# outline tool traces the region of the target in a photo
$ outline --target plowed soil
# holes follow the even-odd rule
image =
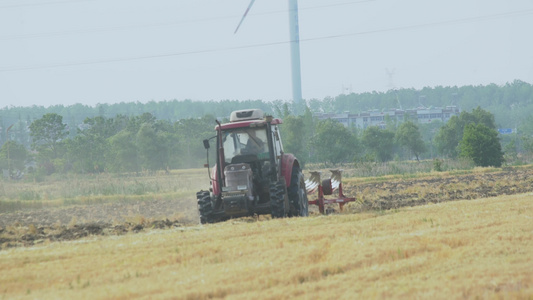
[[[478,173],[463,175],[446,175],[435,177],[412,179],[402,179],[352,185],[346,185],[344,189],[346,195],[357,194],[360,206],[366,209],[381,209],[386,210],[404,207],[458,200],[467,200],[525,193],[533,191],[533,169],[515,169],[511,168],[500,172]]]
[[[73,240],[89,236],[108,235],[119,235],[153,229],[162,229],[200,223],[196,210],[196,200],[190,199],[186,200],[159,200],[63,207],[59,208],[34,210],[0,214],[0,249],[11,247],[26,246],[57,241]],[[351,197],[357,196],[357,204],[347,206],[348,211],[381,210],[395,209],[403,207],[466,199],[474,199],[531,192],[533,191],[533,169],[508,169],[503,171],[486,173],[477,173],[465,175],[445,175],[434,177],[411,179],[394,179],[376,182],[352,184],[348,183],[344,184],[344,194]],[[188,215],[182,214],[188,211]]]
[[[0,214],[0,249],[8,247],[26,246],[53,241],[73,240],[93,235],[119,235],[138,232],[149,229],[162,229],[194,224],[198,224],[198,215],[183,216],[183,212],[196,211],[196,204],[194,200],[183,201],[155,200],[138,202],[99,204],[81,206],[79,205],[66,207],[42,209]]]

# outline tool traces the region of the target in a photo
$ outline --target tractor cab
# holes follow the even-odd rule
[[[267,132],[265,127],[255,128],[246,127],[223,131],[222,133],[223,137],[222,138],[225,156],[225,163],[230,164],[238,162],[244,162],[248,160],[269,160],[270,156],[268,144]]]
[[[249,163],[263,165],[270,164],[274,167],[279,164],[283,153],[283,149],[278,128],[277,126],[282,123],[280,119],[274,119],[269,116],[265,116],[262,110],[258,109],[237,111],[231,113],[230,122],[225,124],[219,124],[214,128],[217,132],[217,163],[224,169],[227,165],[242,163]]]

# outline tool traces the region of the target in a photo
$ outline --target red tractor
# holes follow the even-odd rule
[[[265,115],[261,109],[251,109],[231,112],[230,123],[221,124],[217,120],[216,133],[216,148],[216,164],[212,171],[209,170],[211,185],[209,191],[201,191],[197,193],[197,197],[201,223],[212,223],[238,217],[266,214],[271,214],[273,218],[282,218],[288,216],[308,216],[308,201],[304,178],[298,161],[294,155],[283,152],[281,138],[278,125],[282,124],[282,120]],[[205,149],[210,149],[210,138],[203,141]]]

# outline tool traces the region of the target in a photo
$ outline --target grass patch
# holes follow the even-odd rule
[[[203,169],[192,169],[188,170],[174,170],[168,173],[164,172],[133,174],[96,174],[80,175],[76,174],[47,177],[45,181],[39,183],[7,180],[0,181],[0,213],[11,212],[19,210],[82,204],[94,204],[135,201],[142,201],[154,199],[171,199],[194,198],[196,191],[209,188],[209,182],[207,171]]]

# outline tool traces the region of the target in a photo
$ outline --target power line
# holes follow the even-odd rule
[[[335,35],[326,36],[315,38],[302,39],[299,41],[311,41],[337,38],[351,36],[371,34],[391,32],[392,31],[398,31],[414,29],[422,28],[427,27],[433,27],[445,25],[449,25],[466,23],[470,23],[489,20],[515,16],[528,15],[533,13],[533,8],[528,10],[516,11],[491,15],[474,17],[451,20],[447,21],[443,21],[421,24],[409,25],[391,28],[371,30],[367,31],[351,33]]]
[[[58,0],[56,1],[40,2],[28,3],[8,4],[0,6],[0,9],[7,8],[29,7],[36,6],[50,5],[61,4],[71,4],[79,2],[94,2],[98,0]],[[377,0],[359,0],[357,1],[352,1],[341,3],[332,4],[312,7],[306,8],[304,7],[299,9],[305,9],[335,6],[340,6],[353,4],[367,2],[372,2]],[[3,1],[12,1],[10,0],[0,0],[0,4]],[[286,13],[286,10],[282,11]],[[105,0],[108,1],[110,0]]]
[[[34,33],[9,36],[0,36],[0,40],[11,40],[24,39],[39,38],[52,37],[83,34],[105,32],[150,28],[173,26],[185,24],[208,22],[220,20],[232,20],[240,18],[240,15],[234,15],[230,16],[226,16],[207,18],[192,20],[183,20],[175,22],[165,22],[152,24],[136,25],[127,25],[111,27],[87,29],[54,32],[42,33]],[[359,0],[357,1],[353,1],[340,3],[306,7],[300,8],[300,11],[325,8],[358,4],[368,2],[374,2],[377,0]],[[260,13],[249,14],[251,15],[266,15],[282,13],[286,13],[288,10],[278,10],[276,11],[271,11]],[[40,4],[33,4],[35,5],[41,5],[63,3],[70,3],[73,1],[58,1],[56,2],[47,2]],[[74,2],[95,1],[93,0],[78,0]],[[32,4],[22,4],[16,6],[31,6]],[[11,7],[15,7],[13,6],[0,6],[0,8]]]
[[[62,63],[45,65],[35,66],[20,67],[8,68],[0,68],[0,72],[18,71],[64,67],[87,65],[96,64],[131,61],[150,59],[170,57],[181,56],[195,54],[199,54],[244,49],[278,45],[290,43],[287,41],[279,41],[281,42],[276,42],[259,44],[231,47],[189,51],[172,53],[132,57],[126,58],[106,59],[102,60],[84,61],[68,63]]]
[[[354,1],[339,3],[333,3],[324,5],[309,7],[305,7],[299,8],[300,11],[304,10],[313,9],[323,8],[340,6],[344,6],[348,5],[364,3],[369,2],[374,2],[377,0],[360,0],[358,1]]]
[[[40,6],[50,5],[63,4],[72,4],[82,2],[92,2],[95,0],[66,0],[64,1],[53,1],[37,3],[28,3],[22,4],[4,5],[0,6],[0,9],[13,8],[25,7]]]
[[[119,58],[76,62],[28,66],[22,67],[0,68],[0,72],[7,72],[31,70],[75,66],[120,62],[172,57],[199,54],[219,52],[237,50],[289,44],[291,41],[280,41],[274,42],[230,47],[188,51],[141,56],[125,58]],[[476,22],[507,17],[532,14],[533,9],[530,10],[516,11],[491,15],[459,19],[421,24],[412,25],[390,28],[356,32],[343,34],[325,36],[313,38],[300,39],[300,42],[308,42],[322,40],[339,38],[352,36],[363,35],[382,33],[440,26]]]

